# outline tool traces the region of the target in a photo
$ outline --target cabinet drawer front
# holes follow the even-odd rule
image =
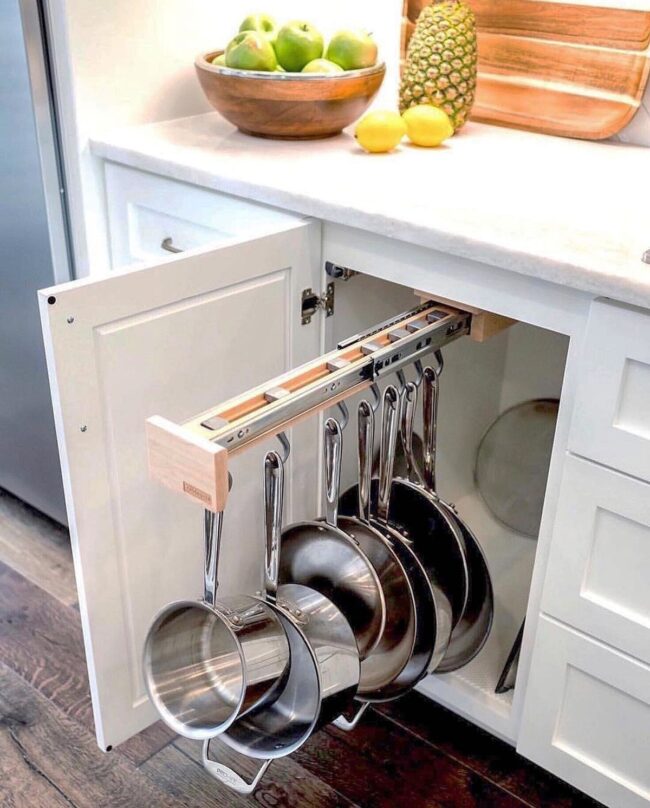
[[[650,664],[650,587],[647,580],[650,567],[650,485],[575,457],[567,457],[555,523],[542,604],[543,610]]]
[[[276,229],[296,221],[300,217],[213,191],[108,162],[106,166],[106,179],[112,266],[116,268],[171,256],[175,250],[187,251],[207,246],[219,246],[236,238],[252,238],[266,235]]]
[[[605,301],[596,301],[591,308],[569,444],[571,451],[646,480],[650,482],[650,314],[641,310]]]
[[[537,631],[522,721],[518,751],[600,801],[617,808],[647,807],[650,796],[650,772],[648,742],[650,735],[650,668],[545,617],[541,617]]]

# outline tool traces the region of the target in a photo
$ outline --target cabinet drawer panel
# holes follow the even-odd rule
[[[641,310],[605,301],[596,301],[591,308],[569,444],[570,450],[650,482],[650,314]]]
[[[545,617],[541,617],[537,631],[518,747],[520,752],[592,796],[616,808],[647,806],[650,795],[650,769],[648,757],[648,739],[650,735],[650,668]]]
[[[265,235],[297,220],[297,216],[235,197],[111,163],[106,163],[106,178],[112,264],[114,268],[160,259],[173,254],[163,244],[177,250],[186,251],[209,246],[217,246],[238,238],[253,238]]]
[[[647,580],[650,567],[650,485],[578,458],[569,456],[566,460],[542,601],[543,610],[650,664],[650,587]]]

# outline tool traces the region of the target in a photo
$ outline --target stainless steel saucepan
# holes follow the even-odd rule
[[[261,704],[236,721],[221,737],[223,742],[240,754],[262,762],[252,782],[247,781],[230,767],[209,758],[209,739],[203,745],[203,762],[207,771],[226,785],[242,793],[251,793],[272,761],[296,751],[318,728],[332,721],[348,707],[358,687],[360,668],[358,649],[352,629],[340,610],[327,597],[312,589],[296,584],[285,584],[277,587],[277,572],[281,558],[281,530],[283,490],[283,464],[276,452],[269,452],[265,460],[265,509],[267,560],[266,568],[266,591],[276,594],[275,604],[271,593],[271,603],[286,632],[290,647],[291,659],[288,676],[274,699]]]
[[[166,606],[155,618],[145,639],[143,671],[147,692],[164,722],[179,734],[192,739],[206,739],[224,731],[243,713],[270,697],[283,680],[288,669],[290,650],[284,626],[272,607],[262,599],[244,595],[232,596],[216,600],[218,563],[223,515],[205,511],[205,568],[203,601],[179,601]]]

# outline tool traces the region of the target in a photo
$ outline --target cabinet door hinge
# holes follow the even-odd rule
[[[325,292],[321,297],[310,288],[303,289],[301,299],[301,319],[302,325],[309,324],[314,314],[321,308],[325,313],[326,317],[331,317],[334,313],[335,291],[334,282],[329,282],[326,287]]]

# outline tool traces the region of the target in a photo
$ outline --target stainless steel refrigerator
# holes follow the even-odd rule
[[[0,486],[58,521],[66,521],[62,484],[37,303],[37,289],[72,278],[62,164],[59,150],[55,96],[52,84],[44,10],[38,0],[0,0]]]

